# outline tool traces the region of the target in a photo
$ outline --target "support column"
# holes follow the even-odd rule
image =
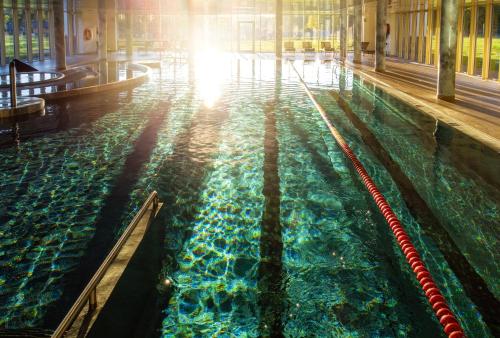
[[[354,29],[353,36],[354,52],[353,63],[361,63],[361,41],[362,19],[362,0],[354,0]]]
[[[103,60],[103,61],[107,59],[107,8],[106,4],[107,0],[98,0],[98,21],[97,34],[98,42],[97,40],[98,46],[98,56],[99,60]]]
[[[411,10],[410,14],[411,18],[411,29],[410,36],[411,34],[410,42],[411,40],[410,53],[410,57],[411,61],[417,61],[418,52],[417,51],[418,47],[417,40],[418,39],[417,34],[417,15],[418,5],[416,1],[412,1],[411,4]]]
[[[424,0],[420,0],[419,13],[419,22],[418,43],[418,62],[420,63],[424,63],[425,59],[425,46],[424,42],[425,28],[425,23],[424,19],[425,11],[425,7]]]
[[[117,0],[108,0],[107,7],[107,43],[108,51],[116,52],[118,49],[118,38],[117,15]]]
[[[448,101],[453,101],[455,96],[455,70],[456,54],[457,32],[458,0],[442,0],[441,9],[441,24],[439,40],[439,64],[438,73],[437,96],[440,99]]]
[[[37,13],[38,33],[39,54],[39,59],[40,61],[44,61],[45,57],[44,42],[44,30],[43,17],[42,0],[38,0],[37,5]]]
[[[485,19],[484,48],[482,70],[482,79],[489,79],[489,74],[490,64],[492,41],[492,24],[493,4],[493,0],[487,0],[486,4]]]
[[[340,0],[340,53],[339,57],[341,61],[345,60],[347,56],[347,7],[346,0]]]
[[[458,0],[458,9],[457,30],[457,37],[462,36],[463,36],[463,21],[464,7],[465,1],[463,0]],[[461,68],[463,49],[463,40],[457,38],[456,56],[455,71],[457,72],[461,72]]]
[[[439,64],[439,56],[440,50],[439,52],[440,44],[440,40],[441,20],[441,0],[437,0],[436,16],[435,21],[436,19],[436,26],[435,24],[436,29],[435,33],[436,39],[436,45],[434,53],[434,64],[437,65]]]
[[[404,22],[404,37],[403,58],[406,59],[410,59],[411,50],[410,49],[411,44],[410,41],[411,34],[410,33],[411,29],[410,20],[411,22],[411,17],[410,8],[408,0],[406,2],[405,0],[405,5]]]
[[[66,53],[65,40],[64,17],[64,5],[63,1],[58,0],[54,0],[53,4],[54,32],[54,42],[55,60],[55,64],[56,70],[66,70]]]
[[[397,17],[396,19],[397,21],[397,27],[398,31],[397,38],[398,49],[397,54],[399,58],[403,58],[403,46],[404,26],[404,16],[401,11],[402,11],[402,4],[400,4],[399,12],[396,13]]]
[[[67,38],[68,45],[67,47],[68,51],[68,55],[70,56],[74,55],[74,4],[73,0],[67,0],[67,10],[68,40]]]
[[[275,40],[276,46],[275,44],[275,49],[276,59],[279,60],[282,58],[283,40],[283,0],[276,0],[276,25],[275,33],[276,35]]]
[[[13,33],[14,57],[15,58],[19,58],[19,26],[18,9],[17,0],[12,0],[12,13]]]
[[[426,52],[425,63],[427,64],[431,64],[432,62],[431,58],[432,56],[432,36],[433,32],[432,31],[434,18],[433,17],[433,1],[431,0],[427,0],[427,20],[426,35],[427,39],[426,40],[426,44],[425,48]]]
[[[25,6],[25,24],[26,34],[27,52],[28,60],[30,63],[33,59],[32,50],[32,25],[31,14],[30,1],[26,1]]]
[[[6,58],[5,45],[6,47],[5,40],[5,33],[4,12],[4,6],[3,0],[0,0],[0,62],[1,66],[5,66],[6,64]]]
[[[387,23],[386,25],[387,7],[387,0],[378,0],[377,2],[376,33],[376,40],[375,63],[375,71],[379,71],[381,72],[385,71],[385,59],[386,39]]]
[[[48,6],[48,12],[49,34],[50,57],[55,59],[56,57],[56,32],[55,34],[56,28],[55,19],[54,8],[59,5],[60,0],[50,0]],[[64,7],[62,13],[62,15],[61,20],[62,18],[62,25],[63,29],[62,30],[63,34],[62,35],[64,41],[64,20],[63,16],[64,12]],[[64,6],[63,5],[62,2],[60,5]]]
[[[128,58],[131,59],[133,54],[133,46],[132,23],[132,11],[131,0],[126,0],[126,49],[126,53]]]

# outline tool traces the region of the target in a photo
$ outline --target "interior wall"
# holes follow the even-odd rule
[[[96,53],[97,51],[97,25],[98,21],[97,10],[97,0],[85,0],[84,5],[80,4],[78,10],[78,14],[76,20],[77,30],[78,34],[76,38],[77,40],[77,53],[81,54]],[[90,30],[90,36],[88,33]]]

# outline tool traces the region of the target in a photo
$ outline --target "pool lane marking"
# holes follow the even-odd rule
[[[408,263],[411,267],[426,296],[446,335],[450,338],[454,338],[465,337],[462,327],[447,304],[446,301],[418,253],[399,220],[385,199],[383,195],[378,189],[362,164],[358,159],[342,136],[332,124],[328,118],[325,110],[321,107],[293,64],[290,65],[297,75],[306,93],[326,124],[331,133],[345,154],[351,161],[362,180],[393,232],[401,249],[405,255]]]
[[[430,208],[427,203],[420,195],[411,181],[398,164],[387,151],[361,119],[356,115],[347,102],[339,93],[329,89],[330,94],[354,126],[359,131],[364,142],[384,166],[396,183],[408,208],[417,221],[428,229],[425,233],[433,239],[450,267],[459,280],[468,296],[478,308],[488,327],[495,333],[500,325],[496,312],[500,307],[500,303],[489,290],[488,286],[483,279],[474,269],[459,249],[454,241]]]

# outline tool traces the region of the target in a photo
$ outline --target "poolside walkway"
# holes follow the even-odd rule
[[[457,128],[488,145],[500,153],[500,82],[482,79],[464,74],[457,74],[456,81],[456,101],[452,103],[436,99],[437,69],[433,66],[404,61],[394,58],[387,58],[385,74],[373,71],[373,57],[366,57],[361,65],[356,65],[349,61],[348,65],[354,69],[356,73],[381,86],[392,94],[416,106],[420,109]]]

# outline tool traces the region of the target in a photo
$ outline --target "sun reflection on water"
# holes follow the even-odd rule
[[[224,71],[224,62],[223,57],[220,53],[213,49],[207,49],[196,54],[194,59],[195,65],[195,85],[197,93],[201,98],[205,107],[208,108],[213,108],[221,96],[221,88]]]

